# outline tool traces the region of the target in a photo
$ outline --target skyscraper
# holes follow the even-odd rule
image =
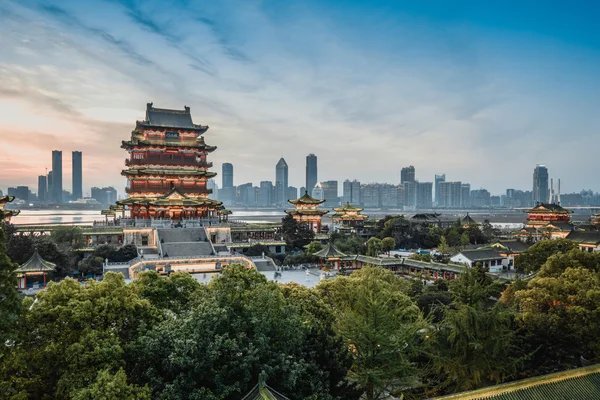
[[[229,188],[233,187],[233,165],[230,163],[223,163],[222,166],[222,188]]]
[[[461,200],[462,182],[459,181],[455,182],[440,182],[439,185],[440,194],[438,207],[455,208],[461,207]]]
[[[417,182],[416,201],[416,208],[432,208],[432,186],[433,186],[432,182]]]
[[[415,167],[411,165],[412,166],[402,168],[401,171],[401,183],[410,182],[414,182],[415,180]]]
[[[271,181],[261,181],[258,194],[258,205],[267,207],[272,205],[272,199],[273,185]]]
[[[284,158],[281,158],[276,165],[276,178],[275,182],[276,198],[276,203],[281,205],[287,203],[288,187],[288,166]]]
[[[343,194],[342,203],[344,204],[348,203],[352,205],[357,205],[357,206],[361,204],[360,193],[361,189],[361,185],[359,181],[355,180],[351,181],[348,179],[343,182]]]
[[[538,164],[534,169],[533,178],[533,204],[542,203],[547,203],[549,200],[548,184],[549,180],[548,170],[546,166]]]
[[[54,150],[52,152],[52,181],[51,200],[55,203],[59,204],[62,203],[63,190],[62,171],[62,151]]]
[[[72,196],[73,200],[75,200],[83,198],[82,187],[82,151],[72,151]]]
[[[460,207],[462,208],[466,208],[470,207],[470,199],[471,185],[468,183],[462,183],[461,186],[461,192]]]
[[[310,195],[312,194],[312,190],[318,181],[317,157],[313,154],[309,154],[306,158],[306,189]]]
[[[439,183],[441,182],[445,182],[445,178],[446,178],[445,174],[439,174],[441,175],[436,174],[435,177],[435,202],[439,204],[440,201],[439,196]]]
[[[38,176],[38,201],[43,202],[47,201],[47,193],[48,189],[47,184],[47,179],[46,175],[42,175]]]

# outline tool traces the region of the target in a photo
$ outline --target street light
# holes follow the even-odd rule
[[[104,279],[105,275],[105,267],[107,267],[108,262],[108,258],[105,258],[103,265],[102,275],[102,279]]]

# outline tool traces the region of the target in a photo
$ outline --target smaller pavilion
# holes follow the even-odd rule
[[[322,216],[328,213],[329,211],[317,208],[326,200],[319,200],[312,197],[306,191],[303,196],[296,200],[288,200],[288,202],[295,206],[295,209],[284,211],[289,215],[291,215],[294,219],[300,223],[307,223],[312,231],[316,233],[321,233],[321,224]]]
[[[466,216],[461,219],[461,224],[463,228],[467,228],[471,226],[478,225],[478,224],[467,212]]]
[[[320,259],[320,264],[319,268],[322,269],[324,265],[323,264],[323,260],[330,265],[332,270],[339,270],[344,268],[342,262],[344,258],[349,257],[338,249],[329,241],[326,246],[321,250],[313,254],[316,256]]]
[[[6,221],[10,221],[11,217],[19,215],[20,211],[21,210],[5,210],[5,208],[4,208],[7,203],[11,202],[16,198],[13,196],[0,196],[0,210],[4,212],[4,217]]]
[[[334,223],[338,223],[345,227],[353,227],[351,228],[361,227],[364,225],[364,221],[368,218],[368,216],[361,214],[362,208],[356,207],[351,205],[348,203],[342,207],[334,208],[335,214],[332,215],[332,219]]]
[[[31,257],[15,271],[17,275],[19,289],[26,289],[36,284],[42,287],[46,287],[48,274],[53,273],[56,268],[55,264],[45,260],[41,257],[36,249]]]

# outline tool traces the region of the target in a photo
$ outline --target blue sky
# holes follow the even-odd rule
[[[1,0],[0,9],[0,139],[4,149],[0,164],[0,188],[23,183],[35,187],[36,177],[50,167],[52,148],[64,150],[64,187],[70,187],[70,150],[84,151],[84,193],[92,185],[114,185],[121,193],[125,184],[120,174],[126,155],[119,142],[128,138],[136,119],[142,119],[147,101],[166,108],[191,107],[195,122],[210,125],[205,141],[219,147],[212,157],[219,173],[222,162],[233,162],[235,184],[275,179],[274,166],[282,155],[290,167],[290,184],[300,187],[304,182],[305,155],[314,153],[319,157],[319,180],[352,179],[398,183],[401,166],[414,165],[420,181],[432,181],[434,173],[446,173],[448,180],[461,180],[500,194],[507,188],[530,189],[535,163],[545,163],[553,178],[561,178],[563,192],[589,188],[600,190],[597,174],[600,139],[600,31],[597,27],[600,5],[598,1],[202,1],[106,0],[70,1]]]

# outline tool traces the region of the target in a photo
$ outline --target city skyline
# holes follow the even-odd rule
[[[211,126],[207,138],[220,149],[213,161],[216,165],[229,161],[237,165],[239,182],[268,178],[278,157],[266,160],[265,153],[285,157],[290,169],[289,184],[303,187],[305,154],[319,154],[319,179],[396,182],[401,167],[414,164],[419,180],[433,181],[434,174],[444,172],[449,180],[464,180],[498,194],[507,187],[530,188],[532,164],[550,164],[554,175],[561,178],[563,192],[600,188],[593,174],[596,149],[600,146],[600,122],[594,110],[600,95],[600,34],[593,24],[598,5],[583,1],[540,9],[533,1],[498,8],[472,1],[436,6],[411,2],[341,5],[335,1],[282,4],[278,2],[188,3],[175,7],[153,0],[135,6],[125,1],[6,1],[0,4],[0,77],[4,86],[0,93],[0,139],[8,151],[0,162],[0,186],[37,185],[37,177],[50,167],[49,148],[85,152],[83,193],[89,193],[91,183],[123,189],[126,181],[120,175],[124,159],[117,146],[128,137],[136,119],[143,119],[142,105],[152,101],[166,108],[193,107],[197,122]],[[63,159],[63,188],[71,188],[71,165]],[[577,154],[577,163],[570,157],[552,157],[558,144],[564,154]],[[377,162],[357,163],[356,157]],[[353,28],[361,21],[360,34]]]

